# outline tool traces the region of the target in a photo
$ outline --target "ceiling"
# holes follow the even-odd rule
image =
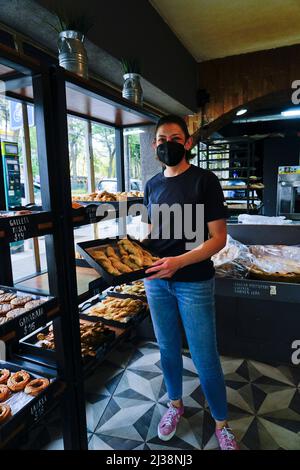
[[[300,0],[149,0],[154,7],[187,49],[194,57],[199,62],[212,59],[224,57],[300,43]]]

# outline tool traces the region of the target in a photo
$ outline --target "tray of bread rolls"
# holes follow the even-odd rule
[[[5,447],[6,443],[15,435],[17,427],[21,431],[25,431],[26,427],[38,421],[53,404],[56,397],[62,390],[62,384],[56,378],[53,371],[45,368],[36,368],[31,364],[27,363],[20,365],[15,364],[5,361],[0,361],[0,448]]]
[[[140,321],[142,317],[148,313],[148,307],[145,300],[135,299],[129,297],[123,296],[120,298],[113,296],[103,293],[92,301],[88,307],[88,303],[83,304],[81,309],[80,318],[96,322],[100,321],[106,325],[121,328],[127,328],[134,325]]]
[[[6,342],[22,338],[40,327],[45,325],[48,321],[59,314],[59,307],[57,301],[54,297],[38,295],[25,291],[5,286],[0,286],[0,339]]]
[[[101,322],[95,323],[87,320],[80,319],[81,352],[83,361],[84,363],[90,358],[100,359],[106,351],[108,346],[115,340],[115,332],[110,329]],[[26,354],[31,353],[35,356],[43,357],[55,362],[56,356],[55,342],[54,338],[53,325],[50,324],[45,327],[23,339],[20,343],[21,351]]]
[[[115,237],[77,243],[77,250],[90,265],[93,268],[100,274],[109,285],[118,285],[131,282],[148,276],[145,271],[160,258],[140,242],[128,236],[127,238]]]

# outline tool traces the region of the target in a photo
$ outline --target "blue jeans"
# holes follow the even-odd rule
[[[227,419],[227,405],[225,384],[216,342],[214,299],[214,279],[196,282],[182,282],[160,279],[148,280],[144,277],[144,282],[155,334],[159,346],[161,357],[161,364],[169,399],[177,400],[182,398],[182,381],[183,371],[182,348],[182,339],[180,325],[180,318],[184,328],[192,359],[200,379],[201,385],[214,420],[222,421]]]

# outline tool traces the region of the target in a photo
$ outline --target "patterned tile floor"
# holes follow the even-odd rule
[[[214,433],[214,423],[211,417],[193,364],[188,352],[184,352],[184,395],[185,413],[177,429],[176,437],[165,443],[161,442],[156,435],[157,425],[166,408],[167,396],[161,371],[159,350],[156,343],[147,341],[141,342],[134,341],[123,344],[109,356],[94,375],[87,381],[86,390],[89,449],[119,450],[124,449],[149,449],[153,450],[172,449],[217,449],[217,443]],[[227,357],[222,357],[222,365],[226,381],[229,410],[229,421],[236,434],[242,449],[256,450],[260,449],[267,450],[280,449],[293,450],[300,449],[300,370],[281,366],[276,367],[254,361]],[[37,437],[33,439],[33,448],[62,449],[62,441],[59,433],[60,417],[53,415],[52,420],[34,431]]]

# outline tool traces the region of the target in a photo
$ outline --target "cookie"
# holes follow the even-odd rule
[[[32,296],[28,295],[29,296],[22,296],[14,298],[11,302],[11,305],[15,307],[23,307],[24,305],[32,300]]]
[[[45,302],[43,299],[37,299],[26,303],[24,307],[26,310],[26,311],[30,310],[39,306]]]
[[[6,318],[9,319],[15,318],[21,315],[22,314],[27,312],[28,311],[24,308],[17,308],[12,310],[7,313]]]
[[[9,311],[13,309],[13,306],[10,304],[0,304],[0,317],[3,316],[5,316]]]
[[[0,303],[10,303],[13,299],[17,297],[17,295],[13,293],[7,292],[9,293],[5,293],[0,296]]]

